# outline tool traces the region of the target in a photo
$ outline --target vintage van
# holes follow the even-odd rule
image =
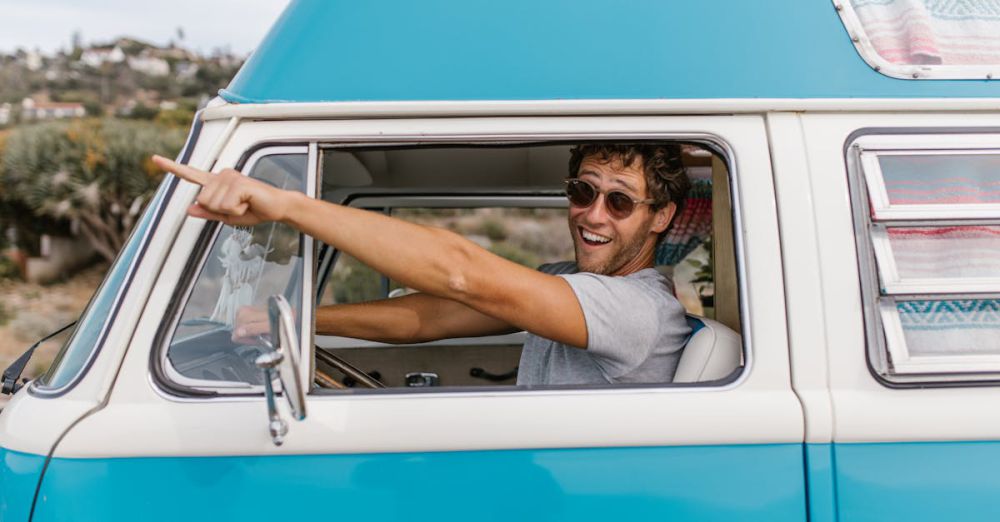
[[[932,0],[609,2],[599,0],[370,2],[299,0],[292,3],[226,90],[199,115],[179,160],[210,171],[229,168],[324,200],[450,228],[509,258],[531,265],[568,255],[562,190],[570,147],[585,142],[678,142],[694,186],[690,202],[656,257],[672,273],[695,330],[673,379],[634,385],[525,387],[513,384],[523,334],[398,346],[324,335],[313,326],[317,306],[392,296],[408,290],[312,238],[273,223],[240,230],[185,215],[199,188],[168,175],[47,374],[21,387],[17,364],[5,374],[4,388],[16,392],[0,416],[0,516],[1,520],[282,520],[301,516],[364,520],[994,520],[1000,516],[1000,88],[1000,15],[995,2],[940,2]],[[249,343],[233,341],[234,312],[243,305],[270,307],[272,334]]]

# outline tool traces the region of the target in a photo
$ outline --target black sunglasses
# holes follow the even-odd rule
[[[656,200],[652,198],[641,200],[634,199],[626,193],[616,190],[603,191],[599,190],[592,184],[584,180],[576,178],[565,179],[566,186],[566,194],[569,201],[573,206],[584,208],[591,206],[596,200],[599,194],[604,194],[605,207],[611,217],[618,219],[624,219],[630,216],[635,209],[636,205],[651,204]]]

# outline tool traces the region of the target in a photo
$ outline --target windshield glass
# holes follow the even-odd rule
[[[47,390],[56,390],[69,385],[81,372],[98,348],[106,326],[112,318],[120,297],[127,288],[128,276],[134,267],[134,263],[156,213],[163,200],[172,177],[167,177],[161,184],[152,201],[147,207],[142,217],[113,264],[106,277],[85,310],[68,340],[60,349],[48,370],[35,383],[36,388]]]

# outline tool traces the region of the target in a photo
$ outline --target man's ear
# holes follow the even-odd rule
[[[677,205],[673,202],[667,203],[667,205],[655,212],[653,224],[650,230],[658,234],[666,230],[674,217],[677,210]]]

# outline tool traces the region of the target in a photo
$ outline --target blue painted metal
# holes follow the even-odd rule
[[[68,519],[113,521],[126,520],[285,520],[320,514],[340,520],[504,520],[598,520],[801,521],[806,518],[801,444],[778,445],[493,451],[311,456],[132,458],[82,460],[53,458],[46,472],[33,520],[37,522]]]
[[[837,522],[837,503],[835,477],[835,464],[833,458],[833,448],[831,444],[808,444],[804,445],[809,522]]]
[[[1000,441],[983,442],[956,442],[837,444],[834,449],[836,466],[837,500],[841,519],[856,522],[905,520],[909,522],[957,520],[968,521],[997,521],[1000,516]]]
[[[742,0],[709,0],[687,1],[638,0],[624,3],[610,0],[510,0],[503,2],[459,0],[394,1],[294,0],[223,94],[224,99],[239,103],[336,101],[721,98],[1000,97],[1000,82],[984,80],[895,80],[873,70],[860,58],[830,0],[770,0],[761,3]]]
[[[30,518],[32,502],[45,464],[46,456],[11,451],[0,447],[0,521],[9,522],[27,522]]]

